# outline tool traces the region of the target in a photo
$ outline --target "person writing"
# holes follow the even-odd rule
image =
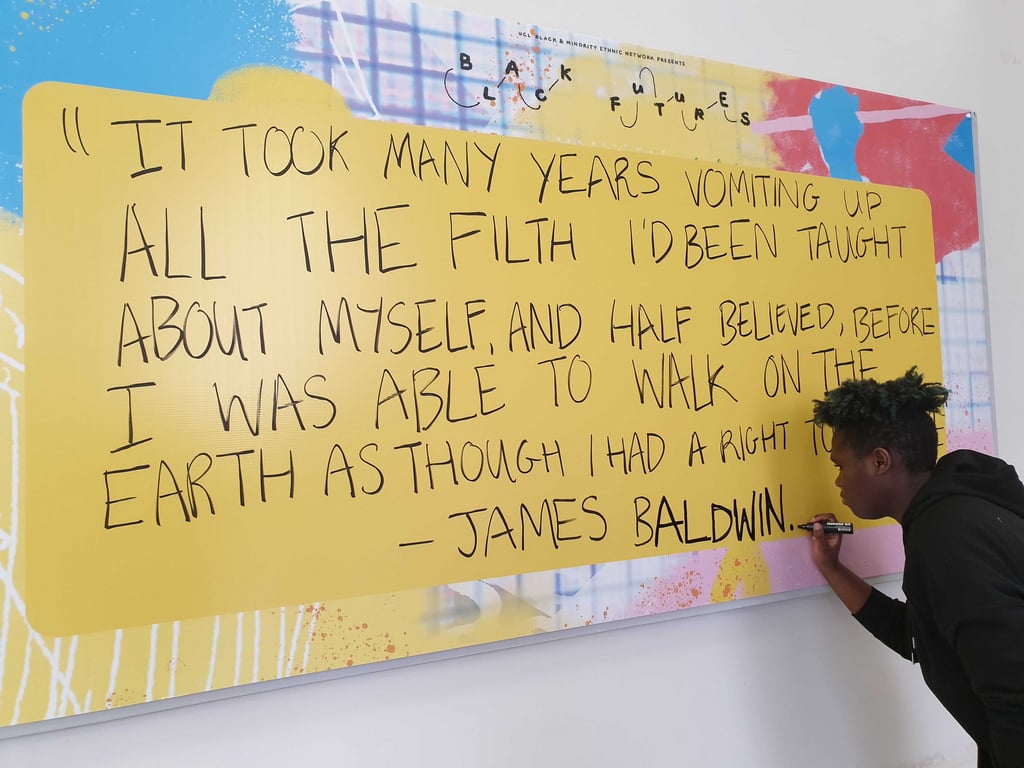
[[[892,381],[848,380],[814,403],[813,422],[833,428],[831,458],[838,471],[836,482],[842,501],[858,519],[892,518],[901,524],[905,554],[903,586],[906,602],[887,597],[840,562],[842,535],[825,533],[820,524],[814,524],[811,534],[811,558],[829,585],[859,623],[889,647],[920,666],[925,683],[978,745],[978,765],[994,768],[1024,768],[1024,488],[1014,468],[1002,460],[970,450],[956,450],[937,460],[938,438],[933,416],[945,403],[949,392],[939,384],[925,383],[916,366]],[[835,519],[834,514],[815,515],[814,523]]]

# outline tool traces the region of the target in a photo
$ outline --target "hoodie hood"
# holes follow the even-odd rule
[[[1000,506],[1019,516],[1024,517],[1024,487],[1013,466],[998,458],[969,450],[958,450],[945,455],[938,460],[930,478],[915,496],[903,520],[905,530],[914,518],[934,503],[952,495],[980,498]]]

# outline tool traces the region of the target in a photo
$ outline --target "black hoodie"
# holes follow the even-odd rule
[[[962,449],[941,457],[927,482],[914,497],[902,520],[906,559],[903,588],[907,603],[893,600],[875,589],[855,618],[885,644],[920,665],[928,687],[999,768],[1024,768],[1024,488],[1013,467],[1002,460]]]

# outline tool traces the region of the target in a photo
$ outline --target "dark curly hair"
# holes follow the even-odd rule
[[[938,383],[925,383],[915,365],[900,378],[884,382],[869,379],[844,381],[839,387],[827,392],[824,400],[814,400],[813,419],[815,424],[831,426],[860,457],[877,447],[883,447],[901,456],[909,471],[927,471],[933,468],[937,458],[937,431],[932,414],[938,413],[947,400],[949,391]]]

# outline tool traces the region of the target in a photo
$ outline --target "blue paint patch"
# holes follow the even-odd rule
[[[21,0],[9,0],[0,7],[0,28],[4,29],[0,52],[0,113],[6,117],[0,133],[0,209],[22,214],[21,163],[21,104],[26,92],[38,82],[56,81],[191,98],[206,99],[214,83],[223,74],[247,65],[271,65],[301,71],[301,63],[295,53],[297,37],[288,0],[98,0],[91,2],[26,3]]]
[[[864,128],[857,115],[860,98],[837,86],[823,91],[812,99],[808,109],[815,135],[831,177],[859,181],[863,178],[856,165],[855,154],[857,144],[863,134]]]
[[[972,174],[975,172],[975,161],[972,118],[967,114],[951,134],[944,147],[944,151],[954,160]]]

